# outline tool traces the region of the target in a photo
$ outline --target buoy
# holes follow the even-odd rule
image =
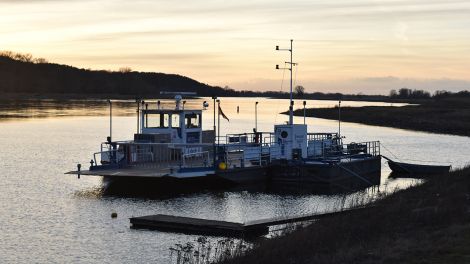
[[[114,211],[111,215],[112,218],[117,218],[117,213],[115,212]]]
[[[225,170],[227,168],[227,164],[224,162],[220,162],[218,166],[220,170]]]

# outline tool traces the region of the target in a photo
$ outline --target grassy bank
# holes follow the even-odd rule
[[[470,167],[453,172],[449,175],[437,176],[430,179],[422,185],[399,191],[377,202],[374,207],[348,214],[320,220],[309,226],[284,236],[264,241],[254,250],[243,256],[223,263],[269,263],[274,264],[299,263],[470,263]]]
[[[341,121],[360,123],[371,125],[391,127],[415,130],[428,132],[449,134],[465,136],[470,136],[470,98],[448,98],[440,100],[430,100],[418,105],[411,105],[402,107],[384,106],[372,106],[355,108],[353,107],[341,107]],[[338,119],[338,108],[322,108],[320,109],[307,109],[307,116],[329,119]],[[294,114],[299,116],[303,116],[303,110],[299,109]]]

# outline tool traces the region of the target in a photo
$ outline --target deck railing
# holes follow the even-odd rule
[[[103,143],[102,151],[98,152],[94,154],[94,161],[97,166],[99,161],[102,165],[113,163],[122,167],[129,166],[134,166],[154,168],[177,167],[208,167],[213,166],[213,162],[214,144],[183,144],[161,143],[142,143],[130,141],[121,141],[110,143]],[[97,155],[101,155],[101,161],[97,160]]]
[[[347,158],[352,159],[356,157],[367,155],[370,156],[380,156],[380,141],[375,141],[363,142],[344,144],[333,144],[329,141],[322,140],[314,142],[309,145],[309,158],[322,158],[343,159]]]
[[[153,168],[175,168],[210,167],[214,167],[214,161],[219,162],[225,162],[229,168],[240,167],[259,166],[267,165],[273,161],[281,158],[281,150],[280,145],[269,143],[243,142],[215,145],[217,144],[188,144],[166,143],[145,143],[129,141],[118,141],[120,142],[103,143],[101,151],[94,153],[93,160],[95,165],[104,165],[113,164],[121,167],[134,166]],[[310,159],[343,159],[347,158],[351,159],[361,156],[376,156],[380,155],[380,142],[376,141],[342,144],[340,138],[332,139],[327,133],[323,134],[312,134],[312,140],[308,141],[307,156]]]

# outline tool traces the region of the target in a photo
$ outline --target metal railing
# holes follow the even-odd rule
[[[210,152],[208,151],[203,151],[201,152],[191,153],[187,154],[183,154],[182,159],[182,167],[186,168],[195,167],[208,167],[211,162],[210,159]],[[200,165],[202,164],[203,166]]]
[[[320,140],[322,141],[317,141],[309,146],[309,158],[339,159],[361,157],[365,155],[374,157],[380,155],[380,142],[378,141],[361,142],[357,143],[341,144],[333,144],[329,141]]]
[[[117,164],[118,162],[118,154],[117,150],[106,150],[102,151],[93,153],[93,165],[97,165],[99,164],[103,165],[112,164]]]
[[[118,141],[120,142],[105,143],[102,147],[102,151],[94,153],[94,161],[97,166],[99,162],[103,165],[116,164],[121,167],[132,166],[155,168],[165,168],[191,166],[192,167],[206,167],[213,166],[213,144],[185,144],[163,143],[144,143],[129,141]],[[101,156],[99,161],[97,156]]]
[[[215,162],[222,161],[226,163],[229,168],[239,167],[260,166],[267,165],[273,161],[281,158],[281,145],[274,143],[251,143],[253,142],[223,144],[219,145],[211,144],[148,143],[135,142],[131,141],[119,141],[121,142],[104,143],[100,151],[93,154],[93,160],[95,165],[117,165],[120,167],[133,166],[162,169],[177,168],[213,167]],[[341,159],[380,155],[380,141],[375,141],[344,144],[337,138],[330,138],[331,133],[316,133],[311,136],[319,140],[312,140],[308,141],[307,152],[307,158],[312,159]]]
[[[307,133],[307,141],[317,141],[326,140],[339,139],[338,134],[339,133]]]

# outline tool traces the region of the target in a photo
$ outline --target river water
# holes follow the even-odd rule
[[[110,131],[107,104],[102,101],[83,102],[79,101],[63,102],[42,100],[23,102],[2,102],[0,108],[0,246],[0,263],[168,263],[170,254],[168,249],[176,243],[184,243],[195,240],[197,236],[129,229],[129,217],[160,213],[241,222],[263,218],[296,215],[334,209],[346,202],[407,187],[417,182],[411,179],[389,179],[390,169],[383,163],[381,186],[347,195],[288,194],[247,191],[210,191],[204,190],[194,193],[178,193],[160,198],[112,196],[101,193],[102,182],[99,177],[83,177],[79,180],[74,176],[63,174],[70,170],[74,170],[77,163],[86,164]],[[347,123],[342,123],[341,131],[348,141],[380,140],[383,145],[382,154],[400,159],[450,163],[455,168],[467,165],[470,142],[470,138],[466,137],[433,134]],[[258,101],[258,131],[272,131],[273,124],[285,122],[287,117],[278,113],[286,110],[287,100],[259,98],[222,98],[221,107],[231,121],[221,120],[221,134],[252,131],[255,124],[255,102]],[[115,103],[113,121],[113,139],[119,140],[130,139],[136,129],[135,102],[124,101]],[[336,132],[339,122],[307,117],[310,132]],[[206,100],[212,103],[204,113],[203,124],[206,129],[210,129],[213,123],[212,100],[205,99],[189,100],[185,107],[199,107]],[[307,107],[335,106],[335,101],[307,101]],[[342,102],[343,106],[390,105],[383,103],[356,102]],[[110,218],[112,212],[117,212],[118,218]],[[304,122],[302,117],[295,117],[296,122]],[[149,107],[155,107],[155,101],[149,101]],[[296,106],[301,106],[301,102],[296,100]]]

